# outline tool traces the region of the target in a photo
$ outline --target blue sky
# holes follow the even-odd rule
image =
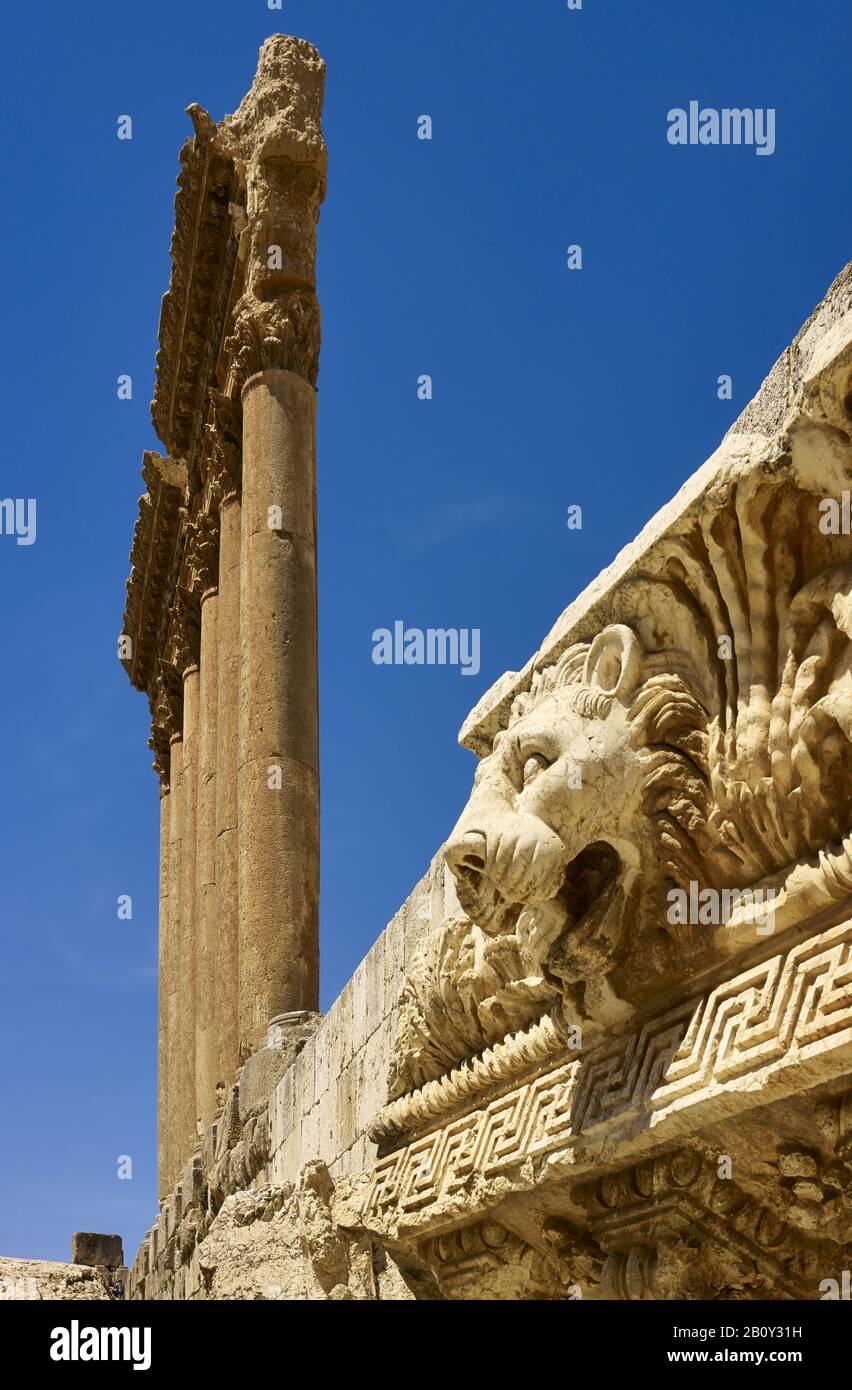
[[[0,535],[0,723],[4,731],[0,807],[0,1040],[7,1078],[0,1127],[0,1254],[68,1259],[73,1229],[121,1231],[129,1258],[156,1213],[155,1152],[157,799],[144,698],[131,690],[116,655],[143,448],[158,447],[149,419],[160,298],[167,286],[174,182],[193,100],[221,119],[249,88],[262,38],[280,29],[312,39],[329,63],[325,127],[330,153],[329,193],[320,224],[319,283],[325,330],[319,397],[320,608],[323,830],[322,997],[327,1007],[444,840],[469,790],[474,758],[455,744],[463,717],[498,675],[523,663],[562,609],[706,457],[851,253],[850,121],[845,68],[852,12],[830,0],[720,0],[708,7],[667,0],[585,0],[579,12],[559,0],[286,0],[279,13],[260,0],[147,0],[144,5],[46,3],[4,12],[6,406],[0,497],[37,498],[37,543],[26,547]],[[412,626],[479,627],[483,669],[473,678],[450,668],[374,666],[370,633],[399,619]],[[669,146],[666,112],[690,104],[776,109],[776,149]],[[118,374],[133,375],[133,400],[117,400]],[[133,921],[117,920],[118,895],[133,896]],[[582,245],[583,270],[566,269],[568,245]],[[133,141],[115,138],[121,114],[133,116]],[[417,400],[420,374],[433,375],[434,399]],[[432,115],[433,141],[417,140],[419,115]],[[570,505],[583,506],[583,530],[566,528]],[[733,400],[717,399],[719,375],[733,377]],[[117,1179],[119,1155],[133,1158],[133,1180]]]

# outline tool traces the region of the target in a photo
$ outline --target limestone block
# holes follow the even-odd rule
[[[242,1130],[242,1124],[240,1118],[240,1086],[242,1074],[242,1069],[238,1074],[239,1080],[231,1087],[227,1093],[219,1126],[216,1155],[217,1160],[230,1151],[238,1141]]]
[[[182,1171],[180,1182],[177,1190],[180,1194],[182,1203],[181,1210],[184,1217],[188,1211],[198,1200],[204,1179],[200,1154],[196,1154],[191,1158]]]
[[[334,1020],[335,1041],[334,1046],[340,1056],[335,1058],[336,1063],[334,1074],[339,1075],[351,1059],[353,1054],[353,1023],[354,1001],[353,981],[349,980],[341,992],[330,1013]]]
[[[330,1166],[338,1156],[340,1143],[337,1111],[338,1101],[338,1094],[336,1085],[324,1093],[317,1104],[318,1120],[317,1157]]]
[[[200,1251],[199,1264],[208,1298],[217,1299],[284,1300],[373,1299],[376,1293],[372,1270],[372,1249],[367,1233],[342,1226],[339,1221],[354,1219],[345,1188],[342,1194],[332,1180],[325,1165],[315,1162],[305,1165],[296,1184],[288,1183],[228,1197]]]
[[[117,1269],[123,1265],[123,1254],[121,1236],[87,1232],[76,1232],[72,1237],[72,1263],[80,1265],[99,1265],[111,1270]]]
[[[281,1078],[276,1087],[270,1102],[270,1113],[271,1129],[270,1146],[273,1156],[292,1131],[295,1121],[295,1104],[293,1071],[291,1067]]]
[[[184,1297],[188,1299],[198,1298],[202,1291],[202,1284],[199,1263],[199,1247],[195,1247],[185,1269]]]
[[[320,1100],[328,1089],[330,1082],[330,1051],[329,1046],[333,1025],[327,1015],[320,1024],[315,1035],[314,1042],[315,1071],[314,1094],[315,1100]]]
[[[366,958],[366,984],[367,988],[366,1007],[366,1037],[370,1036],[380,1024],[384,1015],[385,988],[384,961],[385,948],[384,933],[378,939]]]
[[[163,1227],[166,1240],[170,1239],[175,1233],[182,1218],[182,1192],[178,1190],[166,1197],[162,1207],[162,1213]]]
[[[404,933],[401,921],[396,915],[387,926],[384,933],[384,996],[383,1015],[387,1016],[397,1004],[404,979]]]
[[[372,1166],[372,1155],[375,1151],[374,1146],[368,1144],[367,1136],[362,1133],[356,1140],[350,1152],[350,1177],[354,1179],[364,1176],[369,1172]]]
[[[303,1113],[308,1113],[315,1103],[316,1058],[314,1038],[306,1043],[301,1058],[302,1063],[301,1076],[301,1101]]]
[[[275,1185],[294,1181],[299,1171],[301,1164],[301,1133],[300,1126],[293,1129],[286,1139],[273,1156],[269,1169],[270,1181]]]
[[[354,973],[351,981],[352,991],[352,1044],[353,1052],[357,1051],[363,1044],[367,1036],[367,963],[365,958],[360,963]]]
[[[201,1153],[203,1170],[207,1174],[213,1166],[216,1160],[221,1124],[221,1115],[208,1126],[204,1133]]]
[[[417,954],[422,940],[427,933],[433,919],[432,896],[432,885],[428,876],[419,882],[400,910],[404,939],[404,952],[406,971]]]
[[[358,1081],[355,1099],[355,1133],[358,1138],[364,1134],[372,1121],[382,1108],[386,1098],[387,1041],[383,1030],[377,1030],[369,1038],[357,1057]]]
[[[266,1107],[277,1085],[292,1064],[292,1054],[286,1049],[263,1047],[245,1062],[242,1069],[239,1092],[239,1112],[241,1124],[245,1124],[249,1117],[257,1114]]]
[[[301,1120],[301,1150],[306,1161],[317,1157],[319,1146],[319,1106],[313,1106]]]
[[[328,1058],[329,1076],[329,1085],[336,1086],[338,1077],[351,1056],[351,992],[344,991],[334,1004],[328,1014],[329,1026]]]
[[[345,1068],[338,1078],[337,1089],[337,1119],[340,1145],[341,1151],[349,1148],[356,1138],[355,1113],[357,1063],[354,1059]]]

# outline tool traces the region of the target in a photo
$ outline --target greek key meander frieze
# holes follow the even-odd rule
[[[465,1190],[474,1175],[489,1181],[531,1163],[543,1174],[548,1158],[601,1138],[616,1124],[623,1135],[665,1137],[790,1093],[806,1075],[811,1056],[834,1057],[839,1072],[852,1068],[852,924],[839,925],[745,971],[709,992],[648,1020],[642,1028],[554,1066],[377,1160],[370,1203],[372,1210],[427,1215],[428,1208]],[[384,1133],[391,1132],[394,1115],[384,1112]],[[424,1107],[421,1123],[436,1123]],[[411,1126],[411,1111],[402,1120]]]

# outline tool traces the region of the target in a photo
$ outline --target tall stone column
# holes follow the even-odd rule
[[[175,1082],[175,1102],[177,1109],[177,1166],[179,1172],[198,1146],[196,1088],[197,873],[199,682],[200,644],[200,618],[198,596],[193,584],[191,563],[186,569],[185,582],[176,589],[171,613],[170,642],[174,664],[183,681],[181,771],[181,859],[179,875],[180,924],[176,944],[179,1052]],[[173,748],[172,765],[176,762]]]
[[[183,864],[183,736],[177,732],[170,741],[169,846],[169,898],[167,958],[169,962],[167,988],[167,1093],[165,1099],[165,1116],[167,1167],[164,1186],[167,1192],[173,1188],[180,1168],[181,1158],[181,1065],[183,1038],[181,1015],[184,999],[180,945],[183,919],[182,888]]]
[[[215,1008],[215,977],[217,942],[216,847],[216,776],[218,705],[218,520],[214,512],[204,512],[199,516],[193,549],[193,559],[197,584],[201,593],[200,614],[201,618],[198,729],[196,903],[196,986],[195,1007],[196,1109],[203,1131],[212,1122],[216,1108],[216,1089],[218,1066]]]
[[[199,698],[199,665],[194,663],[186,668],[184,674],[182,799],[183,803],[183,845],[181,887],[181,929],[179,965],[180,978],[180,1027],[181,1051],[178,1090],[180,1113],[180,1165],[185,1164],[197,1148],[196,1059],[196,997],[197,961],[196,938],[197,885],[198,720]]]
[[[242,511],[239,819],[240,827],[240,1036],[251,1051],[260,1043],[271,1020],[278,1015],[318,1008],[318,939],[319,807],[317,700],[316,551],[314,512],[315,396],[308,383],[291,372],[273,369],[252,376],[244,390],[243,506]],[[269,509],[282,511],[281,529],[268,525]]]
[[[223,123],[246,167],[248,256],[246,288],[234,311],[232,381],[243,403],[238,814],[239,828],[239,1028],[242,1053],[256,1050],[274,1018],[318,1008],[319,810],[317,708],[315,393],[320,341],[319,311],[315,291],[316,225],[325,188],[326,154],[320,124],[325,66],[314,48],[303,41],[276,35],[263,46],[254,86],[236,114]]]
[[[173,965],[171,960],[169,930],[169,900],[171,811],[169,786],[165,784],[160,787],[160,856],[159,881],[158,980],[158,1195],[162,1198],[169,1193],[170,1160],[169,1145],[169,1039],[173,1025],[169,1006],[171,1001],[170,988]]]
[[[171,1191],[175,1175],[174,1086],[177,1046],[176,946],[175,935],[179,921],[179,896],[175,899],[175,875],[180,863],[180,849],[177,835],[181,827],[175,817],[175,804],[180,795],[180,772],[172,770],[171,743],[181,725],[181,689],[177,671],[161,662],[154,688],[151,748],[155,754],[154,768],[158,775],[160,787],[160,857],[159,880],[158,987],[158,1188],[161,1199]],[[177,789],[172,797],[172,785]]]
[[[214,1012],[217,1034],[217,1084],[220,1096],[231,1084],[239,1064],[238,996],[238,833],[237,802],[240,618],[240,542],[241,520],[240,488],[242,422],[239,402],[218,392],[213,397],[214,451],[221,499],[219,509],[217,705],[215,826],[216,942],[214,985]]]

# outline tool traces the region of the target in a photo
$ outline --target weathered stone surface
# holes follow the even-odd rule
[[[92,1264],[51,1262],[47,1261],[0,1258],[0,1300],[109,1301],[113,1279],[104,1267],[96,1267]]]
[[[317,1161],[306,1166],[296,1185],[268,1186],[227,1197],[199,1251],[199,1267],[206,1296],[215,1299],[374,1299],[379,1296],[371,1243],[363,1231],[348,1229],[342,1222],[353,1219],[345,1183],[339,1194],[325,1166]]]
[[[86,1232],[73,1233],[71,1245],[71,1260],[73,1264],[82,1265],[102,1266],[115,1271],[123,1265],[123,1251],[121,1235]]]
[[[566,1280],[586,1298],[819,1297],[820,1284],[849,1265],[849,1095],[852,1090],[852,528],[841,521],[852,484],[852,268],[846,269],[749,410],[711,460],[559,622],[524,671],[503,677],[466,722],[461,736],[482,758],[472,796],[444,850],[459,899],[408,961],[392,1052],[388,1103],[370,1130],[383,1147],[366,1212],[375,1230],[422,1257],[449,1297],[568,1297]],[[597,1246],[604,1264],[580,1269],[577,1241]]]
[[[129,675],[151,700],[155,757],[164,796],[161,873],[161,1212],[130,1272],[132,1298],[333,1298],[648,1299],[813,1298],[852,1261],[852,266],[841,274],[710,460],[565,612],[521,672],[506,672],[465,721],[460,740],[481,760],[472,792],[442,852],[322,1020],[316,1008],[318,839],[314,425],[320,330],[315,284],[316,225],[327,172],[321,125],[323,62],[306,42],[277,35],[263,46],[255,84],[235,115],[218,124],[196,106],[176,207],[173,277],[163,312],[154,416],[170,457],[148,456],[128,594]]]
[[[320,1015],[306,1015],[305,1019],[280,1032],[281,1046],[263,1046],[245,1062],[240,1073],[239,1098],[239,1114],[241,1123],[245,1124],[249,1117],[257,1115],[266,1108],[278,1082],[288,1072],[316,1029]]]

